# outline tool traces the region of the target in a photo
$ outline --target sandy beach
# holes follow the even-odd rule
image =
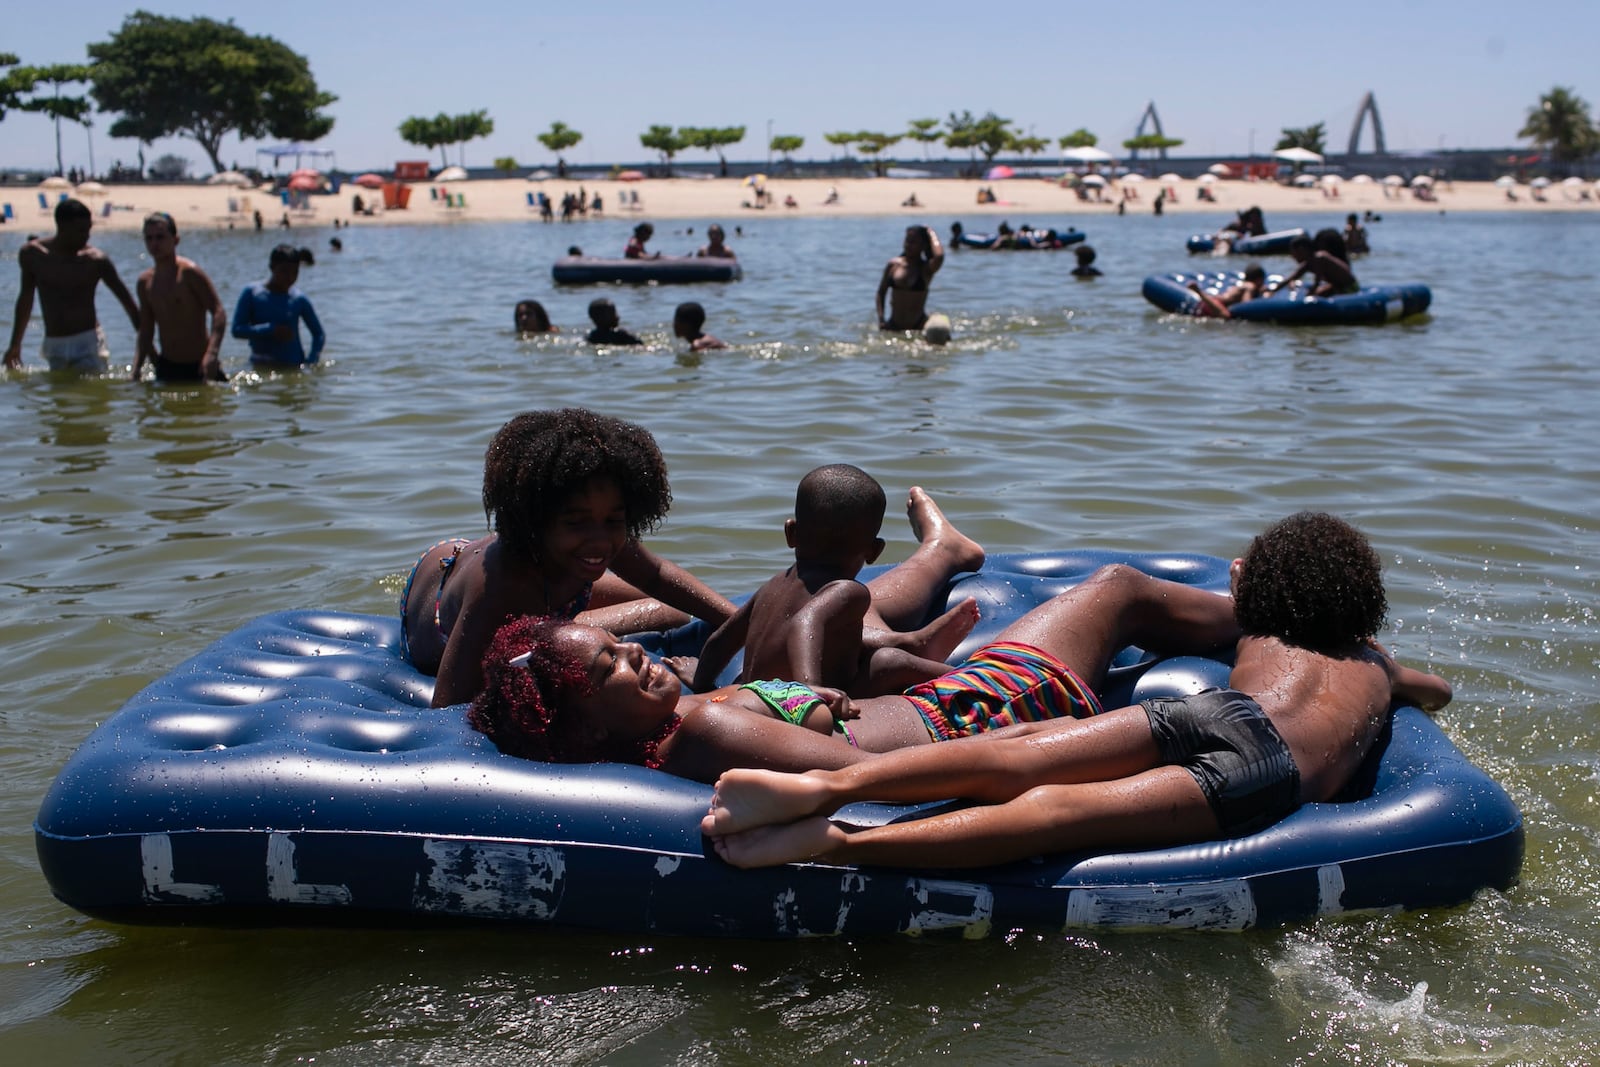
[[[1410,212],[1477,211],[1564,212],[1597,210],[1596,191],[1586,185],[1590,199],[1582,199],[1577,189],[1554,184],[1536,202],[1529,187],[1517,186],[1515,203],[1491,182],[1438,183],[1433,201],[1417,199],[1411,189],[1345,180],[1334,197],[1320,188],[1300,188],[1263,182],[1221,181],[1209,184],[1216,201],[1201,201],[1198,181],[1117,183],[1102,191],[1103,200],[1080,200],[1075,191],[1046,180],[1018,179],[992,182],[958,179],[776,179],[765,183],[771,201],[765,209],[754,208],[754,190],[741,179],[647,179],[633,182],[505,179],[413,184],[408,208],[358,216],[352,212],[352,193],[381,204],[381,193],[347,185],[338,194],[310,195],[304,209],[289,210],[274,192],[203,185],[112,185],[83,197],[94,210],[98,228],[137,229],[148,211],[168,211],[184,229],[250,226],[258,209],[267,226],[278,226],[287,211],[292,226],[311,225],[438,224],[537,218],[527,194],[542,191],[556,202],[581,188],[591,200],[598,193],[605,207],[601,217],[674,218],[721,218],[730,226],[747,216],[886,216],[1005,219],[1015,224],[1029,221],[1029,214],[1113,214],[1126,189],[1136,198],[1127,200],[1128,213],[1148,213],[1161,188],[1172,190],[1164,212],[1197,216],[1197,226],[1206,226],[1252,204],[1262,207],[1270,226],[1275,215],[1337,211]],[[37,189],[18,187],[0,190],[0,202],[11,202],[14,216],[7,227],[50,229],[50,214],[39,206]],[[997,203],[976,203],[979,188],[993,189]],[[837,203],[826,202],[832,188],[838,191]],[[430,191],[450,193],[449,199],[431,196]],[[47,190],[46,197],[53,202],[60,192]],[[903,205],[915,193],[917,207]]]

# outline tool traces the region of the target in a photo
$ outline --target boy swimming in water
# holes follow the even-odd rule
[[[716,337],[704,332],[703,328],[706,317],[704,309],[698,302],[686,302],[677,306],[674,316],[673,329],[675,337],[687,341],[692,351],[699,351],[727,348],[726,344]]]

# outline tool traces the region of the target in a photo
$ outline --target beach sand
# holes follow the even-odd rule
[[[337,194],[309,196],[307,210],[288,210],[291,226],[331,226],[335,219],[357,225],[463,223],[537,218],[537,211],[527,203],[527,193],[543,191],[559,205],[562,195],[583,188],[588,197],[602,196],[605,218],[695,218],[722,219],[729,227],[747,217],[834,216],[905,216],[907,220],[969,218],[968,229],[983,230],[983,215],[1017,224],[1050,214],[1102,215],[1114,213],[1123,187],[1137,190],[1137,199],[1128,200],[1128,213],[1148,213],[1163,184],[1152,180],[1105,189],[1103,201],[1081,201],[1073,190],[1039,179],[1015,179],[991,182],[960,179],[774,179],[765,183],[772,202],[764,209],[754,209],[754,190],[740,179],[648,179],[635,182],[503,179],[413,184],[408,208],[355,217],[351,209],[353,193],[381,204],[381,193],[347,185]],[[1197,181],[1172,183],[1176,198],[1165,203],[1166,214],[1196,215],[1196,229],[1210,229],[1246,206],[1260,205],[1271,227],[1276,217],[1310,212],[1589,211],[1600,209],[1595,199],[1581,200],[1575,190],[1557,185],[1544,190],[1545,202],[1533,201],[1528,187],[1517,187],[1517,202],[1507,201],[1505,190],[1487,182],[1438,183],[1435,201],[1418,200],[1409,189],[1389,189],[1378,183],[1343,182],[1336,198],[1320,190],[1257,182],[1219,181],[1210,185],[1216,202],[1200,201]],[[165,210],[179,223],[180,231],[251,226],[253,210],[261,210],[267,227],[278,227],[286,210],[276,193],[208,185],[111,185],[102,194],[82,197],[95,211],[96,227],[123,230],[138,229],[146,213]],[[48,232],[53,226],[48,211],[39,208],[35,188],[0,189],[0,201],[10,201],[16,216],[7,226]],[[462,197],[465,206],[453,207],[430,196],[430,188]],[[976,204],[979,187],[993,189],[999,202]],[[638,194],[639,206],[622,204],[622,194]],[[920,206],[908,208],[901,203],[914,193]],[[826,203],[830,189],[838,189],[838,202]],[[798,206],[783,206],[790,195]]]

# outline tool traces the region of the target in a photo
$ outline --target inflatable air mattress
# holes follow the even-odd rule
[[[711,787],[631,765],[543,765],[504,755],[466,725],[462,708],[429,709],[431,682],[399,658],[396,619],[325,611],[293,611],[252,621],[148,686],[93,732],[52,784],[34,823],[39,863],[56,897],[84,913],[121,921],[297,924],[474,920],[652,934],[769,938],[955,931],[974,937],[1021,928],[1162,927],[1239,930],[1351,911],[1449,906],[1515,882],[1523,853],[1523,820],[1504,790],[1475,768],[1421,712],[1402,708],[1356,784],[1337,802],[1311,804],[1253,836],[1168,849],[1050,855],[1000,867],[965,871],[854,869],[808,864],[742,872],[717,860],[698,832]],[[1210,556],[1081,553],[999,557],[953,585],[950,600],[976,595],[984,618],[957,658],[1029,608],[1114,560],[1202,588],[1226,589],[1227,562]],[[1193,657],[1157,662],[1132,648],[1119,657],[1105,692],[1107,707],[1152,695],[1192,692],[1227,678],[1227,664]],[[921,809],[858,803],[840,813],[855,822],[882,823]],[[653,640],[661,653],[693,651],[705,632],[698,624]]]
[[[636,284],[675,284],[737,281],[743,276],[738,260],[712,257],[666,257],[647,259],[612,259],[578,256],[568,256],[556,261],[551,271],[556,284],[575,285],[613,283]]]
[[[1423,284],[1368,286],[1353,294],[1328,297],[1310,297],[1299,285],[1264,298],[1234,304],[1230,309],[1232,319],[1298,325],[1383,324],[1426,312],[1431,304],[1431,290]],[[1144,298],[1164,311],[1187,315],[1200,315],[1204,302],[1188,285],[1194,283],[1215,296],[1243,279],[1240,271],[1215,271],[1207,272],[1178,272],[1148,276],[1143,283]],[[1278,281],[1282,276],[1272,275],[1268,281]]]
[[[1195,254],[1287,255],[1290,243],[1297,237],[1309,236],[1302,227],[1255,236],[1235,236],[1231,234],[1207,234],[1191,236],[1187,241],[1188,252]]]
[[[954,235],[952,242],[956,247],[987,250],[1051,250],[1070,246],[1085,241],[1086,233],[1072,229],[1061,231],[1048,229],[1009,234],[968,233],[964,231]]]

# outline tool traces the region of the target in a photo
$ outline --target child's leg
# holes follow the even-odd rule
[[[985,556],[982,546],[962,533],[950,522],[928,494],[918,486],[909,491],[907,508],[908,518],[919,543],[910,558],[868,583],[872,596],[872,610],[866,617],[867,624],[889,629],[909,630],[922,625],[931,612],[935,601],[958,573],[981,569]]]
[[[860,672],[845,688],[852,696],[861,698],[897,694],[911,686],[941,676],[952,668],[941,660],[930,659],[901,648],[885,647],[870,651]]]

